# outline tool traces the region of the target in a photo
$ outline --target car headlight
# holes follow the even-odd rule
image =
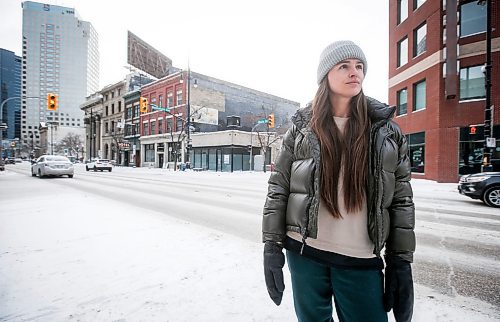
[[[490,176],[486,176],[487,175],[483,176],[480,176],[470,177],[465,180],[469,183],[480,182],[490,178]]]

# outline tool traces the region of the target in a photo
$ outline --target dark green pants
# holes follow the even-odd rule
[[[335,302],[336,311],[340,322],[387,322],[387,315],[383,306],[383,273],[379,270],[364,270],[340,269],[318,263],[293,252],[287,250],[287,260],[291,274],[294,303],[296,314],[299,322],[325,322],[334,321],[332,317],[333,310],[332,305],[332,295]]]

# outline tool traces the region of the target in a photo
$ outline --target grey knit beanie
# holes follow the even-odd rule
[[[363,64],[363,72],[366,76],[367,68],[367,62],[364,54],[361,48],[352,41],[336,41],[331,44],[325,48],[321,54],[317,72],[317,80],[318,86],[323,79],[331,69],[333,66],[346,59],[359,59]]]

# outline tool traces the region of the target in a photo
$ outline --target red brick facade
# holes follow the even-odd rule
[[[185,118],[187,105],[186,88],[186,82],[180,79],[186,79],[187,75],[185,72],[178,72],[145,86],[141,90],[141,97],[147,98],[149,104],[147,113],[141,114],[141,126],[140,124],[141,137],[159,134],[170,133],[170,129],[167,133],[167,124],[166,119],[170,117],[172,114],[178,116],[183,119]],[[159,107],[167,107],[167,101],[170,93],[172,96],[172,102],[170,106],[170,113],[152,109],[150,104],[153,104]],[[144,123],[151,124],[151,121],[155,121],[155,125],[156,125],[154,133],[151,133],[151,126],[148,126],[146,134],[145,132]],[[172,121],[172,132],[180,131],[182,129],[177,129],[177,124],[175,116]],[[182,90],[182,102],[177,102],[177,92]],[[159,119],[164,120],[159,128]]]
[[[406,134],[425,132],[425,169],[423,173],[413,172],[413,178],[424,178],[444,182],[457,182],[459,177],[459,148],[460,128],[465,128],[472,124],[483,124],[485,117],[485,99],[459,101],[459,95],[452,99],[447,99],[445,93],[444,63],[446,46],[443,42],[444,33],[443,22],[446,11],[441,0],[427,0],[417,9],[413,11],[413,0],[408,0],[408,17],[397,26],[398,8],[398,0],[391,0],[389,8],[389,104],[397,105],[397,93],[402,89],[407,88],[407,113],[394,118]],[[492,57],[493,65],[492,76],[491,103],[495,106],[493,124],[500,125],[500,41],[499,2],[492,0]],[[459,68],[482,65],[486,62],[486,32],[462,38],[458,35],[458,63]],[[417,57],[413,57],[414,30],[423,24],[427,23],[426,44],[426,51]],[[414,112],[414,84],[424,79],[426,80],[425,108]],[[398,68],[398,42],[405,37],[408,37],[408,63]],[[456,78],[457,92],[461,93],[458,74]],[[471,1],[455,1],[460,5]],[[496,146],[500,145],[499,137]]]

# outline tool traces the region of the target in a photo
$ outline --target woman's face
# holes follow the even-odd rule
[[[363,68],[364,68],[363,64],[360,60],[354,59],[348,59],[343,61],[342,61],[333,67],[327,74],[329,88],[332,93],[347,98],[351,98],[359,94],[362,89],[362,85],[364,78]]]

